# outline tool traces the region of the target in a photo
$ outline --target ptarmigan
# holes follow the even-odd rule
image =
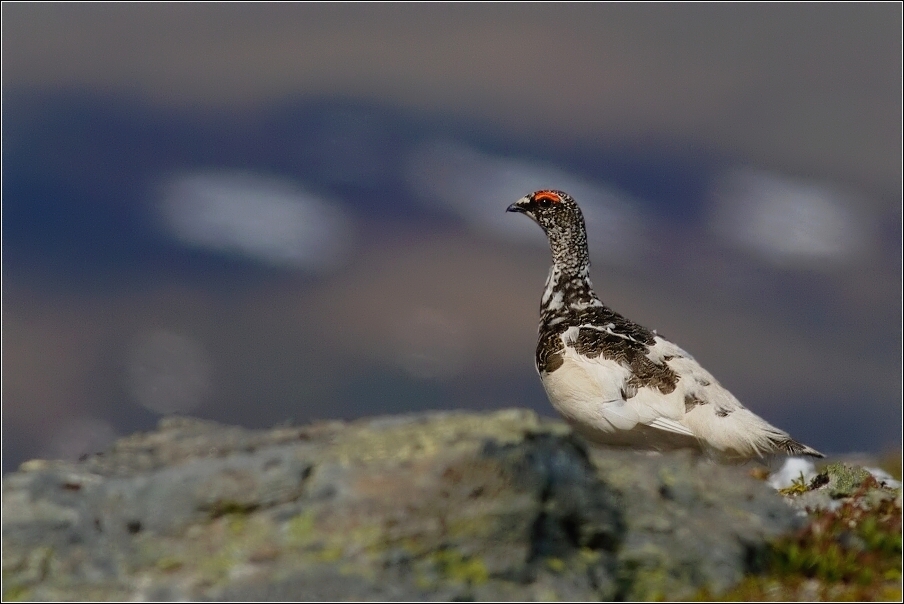
[[[553,261],[542,298],[536,366],[552,406],[581,434],[594,443],[654,450],[685,448],[701,449],[719,460],[738,461],[781,454],[823,457],[821,453],[792,439],[789,435],[748,410],[688,353],[654,332],[623,317],[602,303],[594,292],[589,276],[590,266],[585,225],[581,211],[574,199],[562,191],[540,190],[513,203],[506,211],[525,213],[542,227],[549,240]]]

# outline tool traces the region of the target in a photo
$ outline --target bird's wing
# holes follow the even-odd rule
[[[585,324],[569,328],[562,336],[568,360],[575,365],[575,373],[594,383],[594,400],[604,418],[618,430],[632,430],[639,424],[680,435],[693,437],[694,433],[680,422],[683,412],[680,393],[676,393],[677,378],[661,359],[662,353],[629,333],[620,332],[607,325]],[[639,374],[656,379],[672,380],[669,385],[661,384],[662,388],[650,387],[638,388]],[[657,379],[648,370],[659,374]]]

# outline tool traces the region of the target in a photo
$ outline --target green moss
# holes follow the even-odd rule
[[[3,590],[3,601],[27,601],[31,599],[29,596],[30,590],[27,586],[19,584],[20,585],[13,585]]]
[[[334,546],[328,546],[317,552],[316,557],[318,561],[328,563],[336,562],[343,558],[344,552],[342,548]]]
[[[236,563],[234,556],[229,552],[221,551],[200,559],[196,568],[200,575],[212,584],[218,583],[227,577],[230,571]]]
[[[551,570],[556,573],[560,573],[566,570],[566,565],[565,561],[560,558],[554,557],[550,557],[546,559],[547,567]]]
[[[228,516],[226,525],[229,532],[234,536],[245,532],[248,526],[248,518],[244,515],[233,514],[233,515]]]
[[[251,513],[258,509],[259,504],[242,502],[231,500],[222,500],[214,503],[208,509],[208,514],[209,518],[214,519],[227,515],[246,515]]]
[[[11,600],[21,596],[14,595],[20,593],[46,581],[53,571],[54,548],[47,546],[40,546],[31,549],[12,564],[6,560],[2,575],[3,581],[3,593],[12,593]]]
[[[399,546],[399,543],[391,544],[386,541],[384,532],[380,526],[370,522],[349,526],[345,525],[326,528],[317,521],[314,511],[306,511],[290,519],[285,526],[285,546],[301,551],[297,552],[316,562],[333,563],[345,558],[348,552],[354,552],[354,557],[360,562],[368,558],[377,559],[391,546]]]
[[[156,561],[154,566],[159,570],[163,572],[171,572],[182,568],[184,564],[181,560],[173,556],[165,556]]]
[[[601,554],[599,550],[592,549],[587,547],[582,547],[578,553],[579,557],[585,564],[592,565],[598,563],[601,557]]]
[[[672,593],[675,586],[675,580],[665,568],[660,566],[644,566],[631,569],[629,578],[623,576],[621,583],[628,586],[627,599],[639,601],[663,601]]]
[[[453,517],[447,520],[446,525],[446,533],[448,537],[454,540],[467,540],[498,539],[502,536],[498,517],[492,514],[473,514],[466,516]]]
[[[473,556],[466,556],[453,549],[444,549],[432,553],[427,556],[427,560],[434,568],[442,579],[465,583],[472,586],[478,586],[487,582],[489,578],[489,572],[481,559]]]
[[[293,517],[287,524],[287,534],[289,539],[293,545],[304,545],[309,543],[314,537],[315,518],[314,513],[310,511],[306,511]]]

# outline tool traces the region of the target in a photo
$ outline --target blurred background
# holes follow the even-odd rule
[[[553,416],[533,366],[539,299],[550,261],[544,235],[529,219],[503,212],[508,204],[537,188],[564,189],[586,209],[596,290],[614,309],[680,343],[751,409],[827,454],[900,448],[902,403],[901,6],[897,4],[614,4],[575,5],[42,4],[3,3],[2,403],[4,472],[34,456],[73,457],[99,450],[117,436],[152,428],[162,414],[181,413],[252,427],[435,409],[525,407]]]

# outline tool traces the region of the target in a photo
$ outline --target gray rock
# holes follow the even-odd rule
[[[3,590],[6,599],[63,600],[517,600],[682,599],[704,588],[715,594],[736,584],[745,573],[756,572],[767,539],[794,528],[801,520],[774,491],[739,468],[719,466],[689,453],[653,456],[630,452],[587,448],[560,422],[544,420],[527,411],[511,410],[488,414],[433,413],[255,431],[184,418],[164,419],[157,431],[121,439],[108,451],[78,463],[33,460],[3,480]]]

